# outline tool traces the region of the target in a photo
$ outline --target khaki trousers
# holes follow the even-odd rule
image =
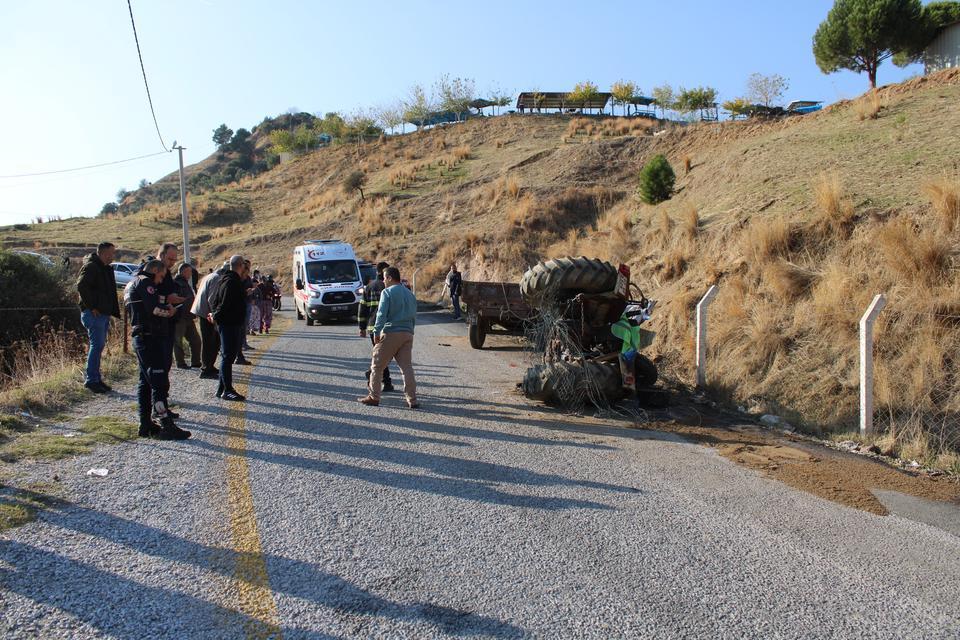
[[[391,360],[396,360],[402,374],[404,383],[404,393],[408,401],[416,401],[416,383],[412,363],[412,349],[415,336],[411,333],[384,333],[381,341],[373,347],[371,367],[371,374],[369,382],[369,392],[371,397],[379,401],[381,396],[383,372]]]

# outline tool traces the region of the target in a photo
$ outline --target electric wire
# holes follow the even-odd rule
[[[72,168],[20,174],[0,175],[0,179],[10,179],[32,177],[59,174],[116,165],[166,154],[168,151],[158,152],[125,159],[95,164]]]
[[[138,55],[147,95],[150,108],[157,134],[164,151],[171,151],[167,147],[162,137],[157,120],[148,83],[139,43],[133,14],[131,0],[127,0],[130,17]]]

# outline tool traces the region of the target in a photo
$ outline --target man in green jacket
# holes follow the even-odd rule
[[[120,318],[120,311],[114,272],[111,264],[115,254],[115,246],[109,242],[103,242],[98,245],[96,252],[87,256],[80,270],[77,282],[77,289],[80,299],[81,321],[88,333],[89,345],[85,377],[85,387],[96,393],[106,393],[113,390],[101,380],[101,358],[108,334],[111,317]]]
[[[395,267],[389,267],[383,271],[385,288],[380,297],[376,318],[372,332],[374,344],[371,367],[371,372],[367,396],[359,399],[360,403],[371,406],[378,406],[381,398],[383,371],[391,360],[396,360],[403,376],[404,384],[404,392],[408,406],[412,409],[419,406],[416,395],[416,383],[412,363],[412,351],[417,308],[417,302],[413,293],[402,284],[399,270]]]

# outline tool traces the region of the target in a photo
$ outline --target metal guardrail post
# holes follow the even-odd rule
[[[874,381],[873,358],[873,330],[876,319],[886,304],[886,297],[882,294],[877,294],[860,320],[859,326],[860,392],[860,436],[865,436],[873,431],[873,387]]]
[[[718,292],[718,287],[712,284],[696,306],[696,384],[697,388],[702,388],[706,386],[706,368],[707,350],[708,346],[707,341],[707,311],[710,304],[716,296]]]
[[[421,268],[416,268],[412,276],[412,290],[415,295],[417,294],[417,275],[421,270]]]

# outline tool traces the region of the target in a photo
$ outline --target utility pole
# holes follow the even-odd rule
[[[183,154],[184,147],[174,144],[174,148],[178,150],[179,156],[179,179],[181,202],[181,212],[183,232],[183,261],[190,264],[189,231],[189,223],[186,202],[185,179],[184,175]]]

